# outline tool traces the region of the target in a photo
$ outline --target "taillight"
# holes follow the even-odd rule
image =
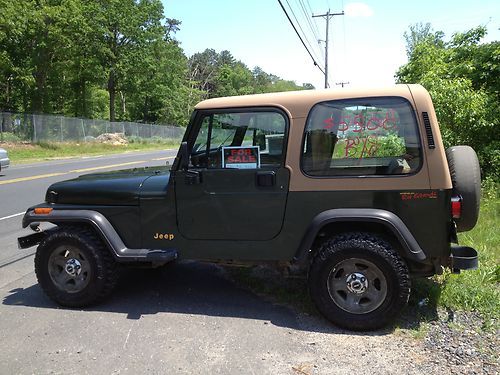
[[[455,219],[459,219],[461,216],[462,207],[461,203],[462,199],[460,196],[453,196],[451,199],[451,207],[452,217]]]

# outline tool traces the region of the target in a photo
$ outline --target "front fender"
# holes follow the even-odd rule
[[[22,222],[23,228],[34,222],[49,222],[57,225],[69,223],[84,223],[92,226],[112,253],[116,261],[121,262],[150,262],[165,263],[177,258],[177,251],[174,249],[131,249],[126,247],[121,238],[112,225],[102,213],[91,210],[67,210],[63,209],[59,210],[55,209],[47,214],[36,214],[33,206],[25,214]],[[25,240],[18,241],[19,245],[24,247],[33,246],[43,239],[43,235],[34,236],[27,236]]]
[[[392,212],[380,209],[363,209],[353,208],[351,209],[333,209],[325,211],[317,215],[312,221],[294,257],[294,262],[300,263],[305,261],[316,237],[321,229],[328,224],[337,222],[374,223],[382,224],[394,235],[401,245],[404,257],[417,262],[423,262],[427,257],[403,221],[396,215]]]

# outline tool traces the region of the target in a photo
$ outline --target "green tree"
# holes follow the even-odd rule
[[[126,116],[126,95],[134,86],[135,81],[134,76],[140,63],[145,59],[148,52],[148,47],[164,37],[165,31],[161,21],[163,17],[163,7],[159,0],[109,0],[100,2],[101,8],[95,17],[100,17],[99,24],[101,24],[106,50],[102,64],[106,67],[107,79],[107,87],[109,98],[110,121],[116,121],[116,111],[117,93],[121,93],[120,98],[120,108],[122,116]]]
[[[447,147],[456,144],[467,144],[475,148],[484,172],[497,178],[499,177],[500,154],[500,128],[498,128],[500,108],[498,93],[500,46],[498,41],[481,44],[481,40],[486,34],[485,27],[478,27],[463,33],[454,34],[449,42],[444,41],[442,35],[438,38],[416,37],[416,44],[407,49],[411,52],[408,63],[399,68],[395,78],[401,83],[421,83],[431,94],[442,131],[444,142]],[[434,32],[434,36],[442,34]]]
[[[432,44],[438,46],[443,47],[444,45],[443,41],[444,33],[441,31],[434,31],[432,28],[430,23],[422,24],[424,23],[418,23],[410,26],[408,31],[404,32],[404,36],[406,43],[406,52],[408,57],[411,57],[417,44],[424,42]]]
[[[250,94],[254,93],[253,82],[253,76],[250,70],[241,62],[237,62],[231,65],[225,64],[221,66],[216,77],[216,89],[215,96],[230,96]]]
[[[178,19],[166,18],[161,0],[0,0],[0,111],[39,112],[81,117],[186,124],[194,105],[203,98],[227,95],[236,95],[310,88],[309,86],[297,86],[293,81],[286,81],[257,67],[252,71],[242,62],[234,58],[230,51],[217,52],[210,48],[187,59],[174,37],[182,24]],[[1,121],[8,125],[11,121],[7,118]]]
[[[219,54],[213,49],[207,49],[200,53],[196,53],[190,57],[188,62],[189,70],[189,79],[198,90],[205,92],[207,97],[214,96],[216,89],[216,78],[222,65],[219,60]],[[228,59],[227,55],[224,59]]]

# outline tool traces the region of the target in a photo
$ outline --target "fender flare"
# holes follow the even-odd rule
[[[107,218],[99,212],[91,210],[59,210],[55,209],[48,214],[35,214],[33,206],[25,214],[22,221],[23,228],[26,228],[30,223],[37,222],[49,222],[54,224],[69,223],[83,223],[90,224],[96,231],[110,250],[116,261],[121,262],[155,262],[162,263],[177,259],[177,251],[173,249],[129,249],[123,242],[121,238]],[[32,236],[39,234],[39,232],[31,235]],[[37,241],[40,242],[40,237]]]
[[[306,260],[315,239],[320,230],[326,225],[332,223],[339,222],[376,223],[384,225],[395,237],[401,245],[402,256],[413,261],[420,262],[425,261],[427,257],[410,231],[401,219],[396,215],[390,211],[379,209],[363,209],[353,208],[345,209],[333,209],[322,212],[314,217],[305,234],[297,251],[293,260],[295,262],[300,263]]]

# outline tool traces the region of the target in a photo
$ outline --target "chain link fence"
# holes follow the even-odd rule
[[[168,125],[160,125],[129,122],[113,122],[102,120],[75,118],[55,115],[37,114],[28,114],[4,112],[0,112],[0,141],[6,140],[7,141],[12,140],[38,142],[79,142],[92,141],[100,135],[107,133],[121,133],[128,137],[135,137],[143,139],[161,139],[178,141],[183,137],[184,129],[178,126]]]

